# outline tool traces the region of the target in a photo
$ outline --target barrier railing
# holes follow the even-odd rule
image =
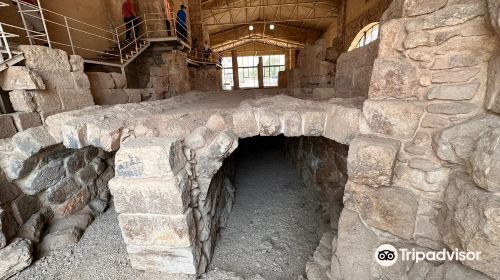
[[[199,64],[204,65],[210,64],[220,66],[222,65],[222,57],[221,53],[213,52],[210,50],[207,51],[194,48],[190,50],[188,54],[188,58],[194,62]]]
[[[20,52],[12,49],[8,39],[13,38],[19,37],[17,34],[11,33],[5,31],[4,26],[6,27],[9,25],[0,22],[0,71],[2,71],[8,67],[15,64],[20,61],[24,58]],[[9,4],[0,1],[0,8],[9,6]]]
[[[185,48],[190,49],[191,41],[191,34],[185,23],[182,23],[172,12],[168,16],[164,13],[151,13],[145,14],[128,23],[106,29],[64,15],[41,7],[38,0],[36,5],[19,0],[11,0],[17,5],[24,27],[20,27],[4,23],[2,26],[17,30],[9,33],[0,31],[7,34],[25,33],[31,45],[42,44],[50,47],[55,46],[66,49],[69,53],[81,55],[89,63],[99,64],[123,68],[149,46],[151,41],[176,41]],[[49,34],[47,27],[49,25],[51,32],[56,30],[57,34]],[[7,40],[2,37],[2,42]],[[4,5],[8,4],[0,2]]]

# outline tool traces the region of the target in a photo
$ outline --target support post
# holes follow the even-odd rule
[[[239,84],[238,67],[238,62],[237,58],[238,58],[236,49],[231,51],[232,59],[233,77],[233,81],[234,85],[233,89],[235,90],[239,90],[240,88]]]
[[[264,87],[264,74],[263,61],[263,57],[260,56],[259,58],[258,69],[258,84],[260,89],[263,89]]]

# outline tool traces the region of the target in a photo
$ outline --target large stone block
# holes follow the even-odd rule
[[[201,150],[198,153],[211,159],[222,160],[234,151],[238,146],[238,138],[233,132],[229,130],[225,130],[214,137],[214,139],[209,143]]]
[[[46,89],[74,89],[76,86],[73,77],[72,73],[68,71],[37,71],[37,74],[40,75],[43,81],[46,86]]]
[[[16,134],[17,130],[14,124],[12,117],[9,115],[0,115],[0,139],[10,138]]]
[[[359,213],[363,220],[368,224],[374,227],[391,233],[405,239],[412,238],[418,207],[418,202],[412,193],[408,190],[396,187],[383,187],[375,189],[370,187],[349,182],[346,186],[344,198],[344,204],[346,208],[353,210]]]
[[[302,120],[301,116],[298,112],[294,111],[284,111],[283,114],[283,134],[288,137],[294,137],[301,136],[302,134]]]
[[[116,177],[138,178],[147,178],[170,177],[174,176],[185,166],[186,162],[182,147],[182,142],[174,138],[141,138],[130,140],[125,142],[117,153],[115,159]]]
[[[497,33],[499,37],[500,35],[500,4],[498,1],[494,0],[488,0],[488,7],[489,15],[491,22],[492,26]]]
[[[397,154],[400,147],[400,142],[392,139],[366,136],[358,136],[351,142],[347,162],[349,180],[356,183],[369,185],[374,187],[385,186],[390,186],[392,182],[393,172]]]
[[[370,272],[373,261],[372,257],[374,251],[381,242],[375,233],[364,225],[363,221],[360,219],[359,214],[346,208],[344,208],[341,214],[339,222],[339,229],[337,243],[337,248],[335,254],[332,259],[332,274],[339,278],[334,279],[357,280],[361,279],[372,280],[379,279]]]
[[[419,102],[411,101],[383,100],[365,100],[363,108],[363,114],[364,118],[361,123],[361,132],[368,134],[372,132],[396,138],[408,139],[412,137],[419,125],[420,119],[424,112],[424,107]]]
[[[492,129],[500,126],[500,117],[492,114],[483,114],[470,119],[464,122],[444,129],[435,134],[433,138],[433,147],[438,157],[451,163],[464,165],[469,161],[478,141],[482,134]]]
[[[309,110],[311,111],[301,112],[302,125],[303,135],[308,136],[320,136],[324,133],[326,117],[326,112],[322,110]]]
[[[98,72],[86,72],[87,75],[90,82],[90,86],[92,90],[97,89],[112,89],[116,88],[115,82],[113,78],[110,73]]]
[[[465,100],[469,100],[473,98],[477,92],[481,84],[473,83],[475,84],[468,84],[448,85],[433,87],[429,89],[427,97],[430,100],[436,99],[441,100],[458,100],[456,101]]]
[[[90,90],[86,89],[66,89],[64,90],[57,90],[57,92],[61,101],[62,111],[68,111],[75,110],[94,105],[94,100]]]
[[[30,265],[33,259],[32,243],[28,240],[22,239],[16,239],[6,247],[0,250],[0,279],[4,280],[9,278],[17,273],[21,271]]]
[[[72,72],[71,75],[72,75],[75,86],[78,89],[90,89],[90,82],[87,75],[85,73],[81,72]]]
[[[413,97],[417,95],[419,74],[416,66],[412,64],[410,60],[408,60],[397,58],[379,58],[375,60],[373,68],[373,77],[372,75],[369,96],[371,98],[383,98],[387,97],[404,98]]]
[[[24,53],[25,61],[25,65],[32,69],[47,71],[64,71],[71,72],[71,65],[70,65],[67,53],[64,51],[59,49],[55,49],[43,46],[33,45],[23,45],[18,48]]]
[[[325,129],[323,136],[336,141],[343,144],[349,144],[354,137],[359,133],[359,123],[361,115],[361,109],[357,108],[344,106],[332,105],[330,109],[327,112],[327,116],[326,120]]]
[[[25,90],[14,90],[10,92],[9,93],[9,98],[13,107],[13,109],[17,112],[32,112],[36,111],[36,105],[30,92]]]
[[[53,138],[46,128],[41,126],[39,127],[31,128],[18,133],[12,138],[12,142],[17,151],[25,158],[31,157],[43,150],[51,146],[58,144],[57,140]]]
[[[500,192],[500,128],[497,128],[483,134],[479,140],[471,157],[472,173],[474,180],[478,186],[487,190],[494,192]]]
[[[259,134],[262,136],[273,136],[278,135],[281,131],[281,118],[279,113],[271,109],[263,108],[258,108],[255,112],[259,125],[260,129]]]
[[[192,210],[188,209],[184,214],[178,215],[141,214],[120,214],[118,218],[124,240],[127,245],[144,246],[167,246],[173,248],[177,248],[188,247],[192,245],[196,236],[196,226],[193,217]]]
[[[10,114],[13,120],[16,127],[17,131],[24,131],[30,128],[41,126],[42,124],[39,113],[33,112],[17,112],[19,113]]]
[[[123,89],[127,87],[127,81],[126,76],[120,73],[116,73],[112,72],[110,74],[112,78],[113,79],[115,84],[115,88],[119,89]]]
[[[103,89],[95,88],[97,89],[92,88],[91,91],[94,100],[96,105],[110,105],[123,104],[128,103],[130,98],[126,91],[122,89]]]
[[[498,218],[500,214],[500,198],[496,195],[477,187],[469,176],[462,173],[458,173],[450,177],[454,179],[447,189],[445,197],[445,206],[443,207],[444,221],[441,227],[441,231],[445,244],[452,248],[456,248],[469,251],[481,252],[480,260],[465,260],[462,263],[474,269],[482,272],[493,278],[497,277],[500,273],[500,256],[498,253],[500,250],[500,222]]]
[[[132,213],[174,215],[178,215],[184,213],[190,202],[190,184],[186,172],[182,171],[176,176],[168,179],[134,179],[114,178],[109,181],[109,187],[114,198],[115,209],[119,213]]]
[[[252,106],[248,104],[244,104],[237,109],[233,114],[233,121],[234,131],[238,136],[242,138],[254,136],[259,134],[259,124],[256,119]]]
[[[7,91],[14,90],[30,90],[45,89],[45,85],[41,77],[33,71],[26,67],[20,66],[12,66],[1,72],[0,73],[0,86],[3,90]]]
[[[465,22],[475,18],[475,17],[482,16],[486,14],[486,3],[482,2],[467,2],[463,4],[448,5],[428,16],[423,23],[422,29],[432,29],[449,26],[454,26]]]
[[[128,245],[127,250],[131,265],[135,269],[149,271],[159,271],[170,274],[197,274],[197,269],[201,253],[199,246],[193,246],[185,248],[173,248],[166,246],[140,246]]]
[[[410,16],[415,16],[432,13],[433,12],[445,6],[448,2],[448,0],[409,0],[405,2],[404,9],[405,15]]]
[[[40,112],[61,112],[62,108],[61,100],[56,90],[45,90],[41,91],[32,91],[30,92],[36,105],[37,111]]]

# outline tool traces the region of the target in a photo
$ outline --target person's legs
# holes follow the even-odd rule
[[[167,34],[170,38],[171,34],[171,27],[170,22],[167,18],[166,22],[166,26]]]
[[[124,19],[126,30],[126,40],[129,41],[131,40],[131,34],[132,22],[132,18],[127,17],[125,18]]]
[[[133,18],[134,32],[135,38],[136,40],[139,36],[140,30],[139,19],[136,17]]]

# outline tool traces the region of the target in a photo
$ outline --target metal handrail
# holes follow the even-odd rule
[[[175,36],[175,40],[182,42],[189,48],[191,44],[191,33],[186,24],[179,24],[179,18],[173,13],[168,14],[162,13],[146,13],[133,22],[127,29],[128,22],[109,30],[64,15],[41,7],[39,0],[36,5],[31,4],[18,0],[11,0],[18,5],[18,11],[21,16],[24,27],[20,27],[0,22],[2,30],[0,35],[2,42],[7,41],[4,38],[4,27],[20,30],[26,33],[26,37],[32,45],[42,42],[46,44],[51,48],[52,44],[69,48],[72,54],[78,54],[84,57],[93,63],[100,63],[85,55],[91,53],[96,56],[116,58],[117,62],[103,62],[100,64],[109,65],[115,65],[123,69],[125,66],[148,46],[150,41],[158,39],[172,40]],[[82,43],[74,41],[76,33],[92,37],[93,41],[98,40],[113,48],[114,45],[116,53],[112,53],[109,48],[104,50],[82,45]],[[47,24],[66,29],[67,41],[61,39],[58,41],[50,37],[47,28]],[[30,18],[38,20],[43,23],[44,31],[40,31],[32,30],[27,28],[27,22]],[[134,38],[127,42],[123,37],[129,31]],[[210,59],[216,62],[218,58],[213,54]],[[165,24],[168,19],[171,28],[166,28]],[[139,34],[134,34],[137,27],[141,28]],[[8,5],[0,1],[0,7]]]
[[[220,53],[216,52],[212,52],[212,51],[208,52],[194,48],[188,53],[188,58],[195,62],[203,64],[210,64],[221,65],[222,60],[222,56]]]

